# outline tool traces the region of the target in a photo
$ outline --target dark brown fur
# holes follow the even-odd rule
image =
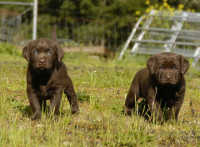
[[[73,86],[73,84],[69,76],[68,76],[66,67],[62,60],[64,53],[63,51],[55,41],[49,40],[44,38],[32,41],[26,46],[23,49],[23,54],[24,58],[28,61],[27,80],[27,93],[30,105],[33,111],[32,119],[41,119],[41,113],[42,107],[46,108],[46,100],[50,99],[50,111],[56,114],[60,113],[59,112],[59,108],[63,91],[67,95],[71,108],[71,112],[74,113],[78,112],[79,110],[77,99]]]
[[[184,99],[185,89],[185,82],[184,75],[187,71],[189,67],[189,63],[183,56],[172,53],[161,53],[153,56],[148,59],[147,64],[147,68],[145,68],[136,73],[135,77],[133,80],[126,99],[125,104],[125,113],[129,115],[132,113],[132,108],[135,108],[137,102],[140,97],[144,98],[144,102],[143,108],[148,108],[149,113],[151,119],[153,118],[160,121],[166,120],[174,118],[178,121],[178,115],[182,104]]]

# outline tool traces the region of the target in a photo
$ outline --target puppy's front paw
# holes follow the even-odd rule
[[[71,113],[74,114],[78,114],[80,111],[78,106],[75,106],[71,108]]]
[[[33,120],[37,120],[41,119],[41,112],[36,112],[32,115],[31,119]]]
[[[127,115],[131,116],[132,114],[132,109],[128,108],[125,106],[124,111],[125,115]]]

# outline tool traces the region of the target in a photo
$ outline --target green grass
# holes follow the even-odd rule
[[[26,94],[26,73],[27,63],[24,58],[20,56],[20,50],[15,53],[2,51],[0,54],[0,146],[5,147],[44,146],[60,147],[64,146],[81,147],[97,147],[106,146],[113,147],[124,146],[128,147],[137,146],[199,146],[200,142],[200,94],[199,90],[200,86],[200,72],[191,67],[186,76],[187,82],[187,89],[184,103],[180,113],[179,120],[177,123],[171,121],[162,125],[149,123],[139,116],[135,115],[131,117],[124,116],[122,112],[126,95],[132,79],[138,69],[144,68],[147,57],[143,56],[134,56],[126,55],[125,59],[119,62],[117,59],[106,61],[102,60],[97,57],[88,55],[84,53],[66,53],[63,60],[67,66],[69,74],[73,81],[75,89],[77,93],[80,105],[80,114],[72,116],[70,113],[70,108],[66,97],[63,96],[61,107],[61,115],[58,117],[49,117],[48,114],[43,114],[41,121],[31,121],[30,116],[31,112]],[[193,108],[195,111],[195,116],[192,116],[189,104],[190,99],[193,101]]]

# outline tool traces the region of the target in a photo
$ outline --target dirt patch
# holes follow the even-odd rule
[[[99,53],[103,54],[104,52],[104,47],[102,46],[84,46],[82,47],[63,47],[63,50],[66,52],[80,52],[95,53]]]

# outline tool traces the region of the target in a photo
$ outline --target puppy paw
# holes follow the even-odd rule
[[[80,111],[78,106],[75,106],[71,108],[71,113],[74,114],[78,114]]]
[[[31,119],[33,120],[37,120],[41,119],[41,112],[36,112],[32,115]]]
[[[132,114],[132,109],[128,108],[125,106],[124,111],[125,115],[131,116]]]

